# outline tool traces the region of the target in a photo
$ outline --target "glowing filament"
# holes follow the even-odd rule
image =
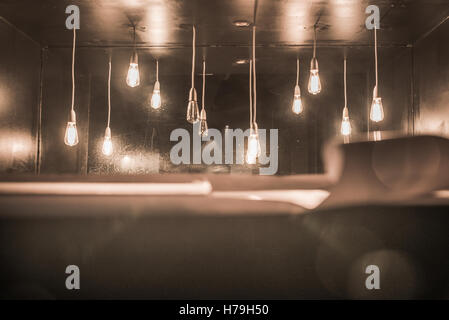
[[[312,70],[310,70],[310,74],[308,88],[309,93],[315,95],[321,92],[321,84],[319,75],[319,71],[316,69]]]
[[[374,98],[371,106],[370,117],[371,120],[375,122],[379,122],[383,120],[384,118],[384,113],[382,103],[382,101],[380,97],[376,97],[378,98]]]
[[[261,152],[260,147],[259,137],[257,131],[251,129],[251,131],[250,135],[248,139],[248,143],[247,154],[246,159],[248,164],[253,164],[255,163],[257,158],[259,157]]]
[[[130,63],[130,65],[128,71],[126,82],[128,86],[133,87],[139,86],[140,82],[140,77],[138,65],[137,63]]]
[[[153,93],[151,100],[151,107],[154,109],[159,109],[161,106],[161,101],[160,90],[154,90]]]
[[[69,146],[73,146],[77,145],[79,141],[78,136],[76,125],[76,122],[68,122],[67,125],[65,134],[65,138],[64,140],[65,144]]]

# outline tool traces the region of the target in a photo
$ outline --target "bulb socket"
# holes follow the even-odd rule
[[[189,101],[195,101],[196,103],[197,99],[197,93],[195,88],[191,88],[189,92]]]
[[[70,115],[70,122],[76,123],[76,114],[74,110],[71,110]]]
[[[343,112],[343,119],[348,119],[349,117],[349,112],[347,107],[344,107]]]
[[[156,91],[159,92],[160,90],[160,85],[159,81],[156,81],[154,87],[153,91],[156,92]]]
[[[297,85],[295,86],[294,95],[295,97],[299,97],[301,96],[300,89],[299,85]]]
[[[200,120],[205,120],[207,119],[206,114],[206,112],[204,108],[203,108],[200,113]]]
[[[134,64],[138,65],[138,55],[136,51],[134,51],[130,59],[130,64]]]
[[[254,134],[258,135],[258,126],[256,122],[253,122],[253,123],[252,127],[250,131],[252,131],[249,133]]]
[[[373,90],[373,99],[374,99],[378,98],[378,89],[376,85]]]
[[[313,58],[312,59],[310,65],[310,70],[314,70],[319,71],[319,68],[318,61],[315,57]]]
[[[105,131],[105,138],[111,139],[111,131],[110,127],[107,127]]]

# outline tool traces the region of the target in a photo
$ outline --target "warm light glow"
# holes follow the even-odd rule
[[[295,96],[294,99],[292,107],[292,111],[296,114],[298,114],[302,113],[303,109],[301,97],[299,96]]]
[[[381,131],[374,131],[373,133],[373,137],[374,141],[382,141],[382,136]]]
[[[255,155],[251,154],[248,152],[247,151],[246,160],[247,164],[256,164],[257,158]]]
[[[351,133],[351,126],[349,116],[349,111],[347,107],[344,107],[343,110],[342,120],[341,127],[341,134],[345,136],[349,136]]]
[[[384,118],[384,113],[381,98],[379,97],[375,98],[374,98],[371,106],[370,117],[371,120],[375,122],[379,122],[383,120]]]
[[[113,146],[111,137],[109,137],[105,136],[102,149],[102,153],[106,156],[110,156],[113,152]]]
[[[24,144],[20,142],[13,142],[12,147],[12,153],[14,154],[18,153],[22,153],[22,152],[26,151],[26,148]]]
[[[152,44],[159,45],[168,42],[170,36],[171,28],[166,28],[170,21],[172,21],[173,17],[170,16],[170,5],[165,1],[158,1],[152,2],[150,6],[146,5],[144,0],[144,7],[146,11],[146,24],[152,27],[147,29],[144,35],[146,42],[151,42]]]
[[[74,146],[78,144],[79,141],[78,136],[76,125],[76,122],[68,122],[67,124],[64,141],[66,145],[70,146]]]
[[[329,197],[330,193],[325,190],[316,189],[312,190],[272,190],[250,191],[213,191],[211,195],[213,198],[232,199],[245,199],[257,201],[271,201],[283,203],[289,203],[300,206],[309,210],[314,209],[320,205],[325,200]],[[449,196],[449,190],[448,192],[448,198]]]
[[[252,132],[248,138],[248,144],[246,160],[248,164],[254,164],[256,161],[257,157],[259,157],[261,152],[259,138],[258,133],[251,130]]]
[[[321,84],[318,70],[314,69],[315,70],[310,70],[310,76],[308,86],[308,92],[315,95],[321,92]]]
[[[132,166],[133,159],[130,156],[126,155],[122,158],[121,162],[121,166],[123,170],[127,170],[131,168]]]
[[[347,136],[351,134],[352,128],[351,130],[351,125],[349,119],[350,118],[345,118],[342,120],[341,127],[341,133],[342,135]]]
[[[120,183],[116,182],[112,183],[82,182],[0,182],[0,194],[4,194],[49,195],[131,195],[135,196],[138,195],[209,195],[212,191],[212,187],[209,181],[193,181],[195,182],[175,183],[151,183],[147,182],[131,183]]]
[[[151,107],[154,109],[159,109],[161,106],[161,100],[160,91],[158,90],[154,90],[152,95],[151,102]]]
[[[137,63],[130,63],[130,65],[128,71],[126,82],[128,86],[133,87],[139,86],[140,82],[140,77],[138,65]]]

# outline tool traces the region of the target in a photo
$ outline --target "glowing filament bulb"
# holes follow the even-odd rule
[[[251,129],[250,130],[250,134],[248,138],[248,143],[246,159],[248,164],[253,164],[255,163],[257,158],[259,157],[261,152],[260,147],[259,137],[257,129]],[[256,127],[257,128],[257,125],[255,125]]]
[[[140,83],[140,77],[139,73],[138,64],[132,63],[131,63],[128,70],[127,79],[126,81],[128,86],[133,87],[135,87],[139,85]]]
[[[127,85],[131,87],[134,87],[139,86],[140,82],[140,77],[138,65],[138,56],[136,52],[134,52],[131,58],[127,76],[126,81]]]
[[[102,149],[102,153],[106,156],[110,156],[113,152],[113,146],[111,136],[111,131],[109,127],[107,127],[105,133]]]
[[[65,138],[64,140],[65,144],[69,146],[73,146],[77,145],[79,141],[78,136],[76,125],[76,122],[68,122],[67,125],[65,134]]]
[[[155,84],[154,87],[153,92],[151,100],[151,107],[154,109],[159,109],[161,106],[160,86],[159,81],[158,80]]]
[[[199,134],[204,137],[206,137],[208,134],[208,129],[206,113],[205,109],[202,109],[200,115],[199,122],[200,120]]]
[[[308,86],[308,90],[311,94],[315,95],[321,92],[321,84],[318,70],[310,70],[310,76]]]
[[[319,74],[318,60],[314,57],[311,61],[310,73],[308,86],[308,90],[311,94],[315,95],[321,92],[321,84]]]
[[[300,89],[298,85],[295,86],[295,91],[294,98],[292,106],[292,110],[295,114],[299,114],[302,113],[303,109],[301,97],[300,93]]]
[[[189,103],[188,101],[186,120],[190,123],[195,123],[200,120],[199,119],[199,109],[197,101],[197,94],[195,89],[191,87],[189,94]]]
[[[71,118],[69,122],[67,124],[65,134],[64,143],[69,146],[73,146],[77,145],[79,141],[77,129],[76,124],[76,116],[75,112],[71,109]]]
[[[382,103],[382,101],[380,97],[374,97],[373,100],[371,107],[370,114],[370,119],[375,122],[379,122],[383,120],[384,118],[384,113]]]
[[[351,134],[351,130],[352,131],[350,122],[349,117],[348,109],[345,107],[343,110],[343,114],[341,126],[341,134],[345,136],[347,136]]]

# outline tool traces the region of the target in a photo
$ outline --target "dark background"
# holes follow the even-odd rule
[[[251,33],[249,28],[236,28],[232,22],[236,20],[254,21],[256,16],[258,118],[259,128],[279,128],[279,174],[322,173],[321,149],[325,141],[338,135],[343,105],[343,56],[348,56],[348,86],[349,108],[354,133],[368,136],[369,129],[393,130],[408,134],[423,132],[447,133],[448,76],[447,45],[449,1],[258,1],[256,6],[252,1],[62,1],[44,1],[3,1],[0,5],[0,40],[3,45],[0,54],[0,111],[1,135],[0,168],[1,172],[76,173],[121,173],[140,174],[156,172],[252,172],[254,168],[243,166],[173,166],[169,160],[169,152],[174,143],[169,141],[169,133],[176,128],[190,128],[185,118],[191,66],[191,23],[197,26],[196,88],[201,97],[201,62],[204,57],[207,63],[206,104],[209,127],[222,130],[225,126],[246,129],[248,125],[248,65],[236,65],[235,60],[249,57]],[[77,35],[75,108],[77,112],[80,144],[72,149],[64,145],[63,136],[70,109],[71,89],[70,71],[72,31],[65,28],[65,7],[70,4],[79,5],[81,12],[81,28]],[[373,127],[368,118],[374,80],[373,32],[365,29],[365,7],[374,3],[381,8],[381,29],[379,33],[379,60],[380,94],[383,99],[386,117],[381,127]],[[112,57],[112,107],[111,126],[115,150],[113,157],[106,159],[100,151],[107,115],[107,68],[109,55]],[[309,63],[312,55],[313,26],[316,22],[318,29],[318,56],[323,92],[315,97],[307,93]],[[136,23],[141,85],[136,88],[126,87],[125,80],[132,48],[132,23]],[[301,60],[301,86],[305,111],[298,117],[291,112],[297,57]],[[155,59],[159,59],[162,102],[162,108],[156,111],[147,106],[155,79]],[[124,155],[133,160],[132,167],[122,166]]]

